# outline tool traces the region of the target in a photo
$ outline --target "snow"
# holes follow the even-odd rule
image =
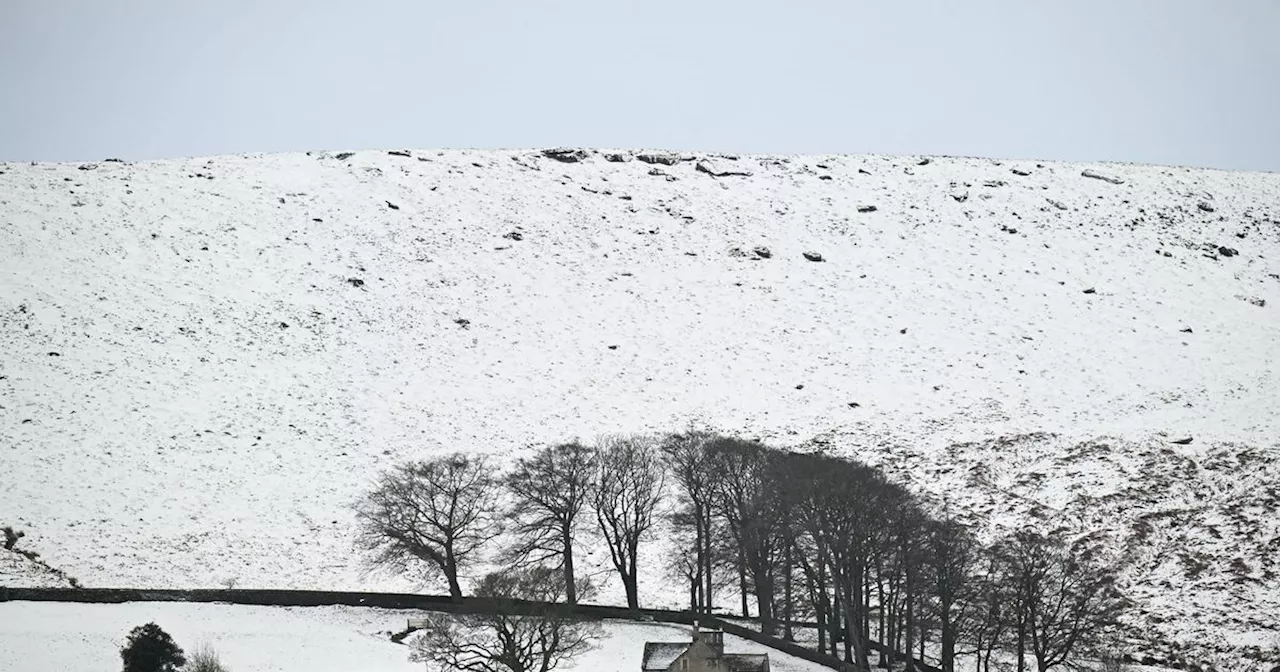
[[[654,174],[644,161],[608,162],[599,154],[570,165],[527,151],[414,151],[411,158],[364,150],[342,161],[329,153],[215,157],[130,164],[0,164],[0,519],[28,533],[21,544],[87,586],[270,587],[376,590],[440,589],[427,578],[367,574],[353,544],[351,503],[381,470],[401,460],[463,449],[509,457],[530,446],[607,432],[666,431],[695,423],[796,447],[816,437],[833,450],[876,463],[992,529],[1064,516],[1073,524],[1106,528],[1117,555],[1134,546],[1125,582],[1145,612],[1139,625],[1172,640],[1237,647],[1279,627],[1277,358],[1280,342],[1280,175],[1152,166],[1087,164],[870,156],[694,156]],[[681,606],[684,598],[660,574],[661,543],[645,550],[640,597],[649,606]],[[604,584],[603,600],[622,599],[602,548],[580,562]],[[751,175],[717,177],[695,170],[698,157]],[[1183,548],[1213,560],[1195,576],[1175,556]],[[1086,169],[1121,178],[1120,185],[1085,176]],[[1147,541],[1136,542],[1141,519],[1154,526]],[[1111,449],[1075,450],[1098,439]]]
[[[185,650],[192,651],[198,643],[209,643],[232,672],[260,672],[294,670],[314,672],[406,672],[424,668],[409,662],[409,646],[390,642],[390,633],[403,630],[407,618],[419,616],[418,612],[347,607],[269,607],[217,604],[173,603],[78,604],[31,602],[0,602],[0,650],[24,672],[89,672],[119,667],[119,650],[131,628],[154,620]],[[645,641],[688,639],[689,628],[666,624],[605,621],[595,647],[562,669],[605,672],[635,672],[639,667]],[[739,638],[726,635],[726,650],[736,653],[769,653],[772,669],[781,672],[821,672],[828,669]]]

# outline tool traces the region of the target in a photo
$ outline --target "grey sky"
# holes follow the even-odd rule
[[[323,149],[582,146],[651,147],[749,152],[943,154],[1074,160],[1112,160],[1280,171],[1280,0],[876,0],[637,0],[272,1],[210,0],[0,0],[0,160],[138,159],[195,155]]]

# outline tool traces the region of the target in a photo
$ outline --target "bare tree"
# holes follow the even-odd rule
[[[1018,634],[1017,648],[1020,654],[1029,646],[1041,672],[1069,661],[1074,653],[1090,646],[1113,633],[1118,617],[1127,604],[1116,589],[1114,572],[1094,559],[1086,547],[1069,545],[1060,536],[1040,534],[1030,530],[1023,530],[1016,533],[1002,545],[1002,555],[1005,560],[1007,579],[1016,587]]]
[[[428,669],[441,672],[549,672],[591,648],[593,641],[599,637],[599,625],[574,617],[568,607],[554,604],[566,597],[561,572],[547,567],[531,567],[513,572],[493,573],[483,577],[475,591],[478,598],[492,601],[492,608],[482,613],[457,615],[437,613],[428,616],[423,633],[412,642],[411,662],[424,662]],[[516,604],[515,600],[539,602],[537,606]]]
[[[711,433],[693,430],[667,436],[660,448],[666,459],[668,467],[679,487],[683,512],[694,531],[693,545],[695,566],[691,568],[699,581],[694,594],[693,610],[710,613],[713,606],[714,586],[712,535],[712,509],[715,479],[706,446],[717,437]]]
[[[515,525],[516,546],[511,551],[517,563],[549,564],[563,573],[566,599],[571,605],[578,601],[574,564],[573,546],[579,527],[578,516],[590,501],[596,470],[595,451],[577,443],[566,443],[540,449],[532,457],[518,459],[512,472],[507,475],[505,483],[514,500],[511,512]]]
[[[458,579],[459,570],[475,560],[483,545],[501,532],[495,517],[497,487],[489,460],[483,456],[456,453],[448,456],[400,465],[382,475],[376,485],[356,506],[360,544],[371,553],[373,565],[403,570],[417,562],[421,562],[440,571],[447,580],[451,596],[458,599],[462,594]]]
[[[969,530],[954,520],[927,522],[926,559],[932,581],[930,615],[939,623],[941,651],[940,655],[943,672],[954,672],[957,642],[969,623],[970,612],[974,610],[978,582],[974,575],[979,553],[977,542]]]
[[[662,496],[665,473],[658,460],[654,442],[648,438],[632,436],[602,438],[597,447],[597,474],[593,502],[598,524],[609,548],[611,559],[623,582],[629,608],[638,610],[637,560],[640,541],[655,524],[655,510]]]
[[[776,592],[775,583],[784,560],[788,539],[786,534],[779,480],[781,471],[773,467],[781,454],[755,442],[731,438],[721,438],[711,443],[708,449],[717,474],[714,505],[714,510],[725,521],[732,540],[740,551],[743,567],[754,592],[763,635],[773,635],[776,626],[773,610]]]

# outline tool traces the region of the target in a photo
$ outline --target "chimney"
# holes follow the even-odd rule
[[[701,634],[698,621],[695,619],[692,624],[692,641],[696,643],[701,639]]]

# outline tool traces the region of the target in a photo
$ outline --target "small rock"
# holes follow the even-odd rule
[[[120,163],[124,163],[123,159],[113,157],[111,158],[104,159],[104,162]]]
[[[503,236],[505,239],[509,239],[515,241],[523,241],[523,234],[517,231],[513,231],[508,233]]]
[[[796,390],[802,390],[804,387],[804,385],[802,384],[797,384],[795,387]]]
[[[1244,239],[1248,236],[1246,231],[1240,231],[1235,234],[1236,237],[1240,239]]]
[[[1185,438],[1172,440],[1171,443],[1181,445],[1190,445],[1193,441],[1193,437],[1190,436]]]
[[[675,176],[667,173],[661,169],[655,167],[648,171],[648,175],[653,176],[660,176],[665,178],[668,182],[672,182],[677,181],[678,178]]]
[[[772,257],[772,254],[768,247],[762,246],[756,246],[753,250],[757,257],[764,259],[768,259]]]
[[[922,158],[922,159],[918,161],[916,165],[921,166],[925,166],[930,164],[932,159],[928,158]]]
[[[1083,289],[1083,293],[1088,294],[1096,294],[1096,290],[1093,288],[1088,288],[1084,290]]]
[[[997,188],[1001,187],[1006,186],[1006,182],[1002,180],[988,180],[983,182],[984,186],[991,188]]]
[[[955,201],[959,203],[963,203],[967,201],[969,197],[969,193],[967,191],[961,194],[955,193],[949,194]]]
[[[285,329],[289,328],[289,324],[285,322],[280,322],[279,325],[280,328]]]
[[[354,152],[341,152],[337,154],[336,153],[335,158],[341,161],[344,161],[355,155]]]
[[[1011,171],[1015,175],[1024,177],[1026,176],[1030,176],[1032,172],[1016,168],[1011,169]]]
[[[609,344],[608,349],[613,350],[617,350],[619,346],[617,345],[610,345]]]
[[[453,322],[462,328],[465,329],[469,328],[471,321],[465,318],[457,318]]]
[[[1180,330],[1181,333],[1193,333],[1193,332],[1192,328],[1188,327]]]
[[[902,334],[906,334],[908,330],[908,328],[902,328],[899,333]]]
[[[1236,298],[1242,300],[1259,307],[1265,307],[1266,303],[1265,299],[1254,296],[1237,295]]]
[[[1223,246],[1221,246],[1216,249],[1220,255],[1224,257],[1231,257],[1235,256],[1239,253],[1236,249]]]
[[[97,169],[98,165],[95,163],[88,163],[84,164],[78,165],[78,169],[82,171],[88,171]]]
[[[354,287],[363,287],[365,283],[362,279],[358,278],[348,278],[348,282]]]
[[[847,402],[849,403],[847,405],[851,408],[858,408],[862,405],[861,404],[857,402]]]
[[[48,351],[48,356],[59,357],[61,356],[59,352],[54,351],[50,351],[49,353]]]
[[[820,175],[818,179],[820,180],[829,181],[833,179],[832,176],[828,175]]]
[[[628,162],[632,160],[632,155],[628,153],[616,152],[612,152],[610,153],[605,153],[604,158],[609,162]]]
[[[858,173],[867,175],[871,175],[871,173],[863,168],[858,168]]]
[[[1068,208],[1066,205],[1058,201],[1051,199],[1046,198],[1047,201],[1054,207],[1060,210],[1066,211]]]
[[[589,154],[586,150],[578,148],[553,148],[544,150],[542,154],[547,157],[565,163],[578,163],[588,158]]]
[[[643,153],[636,155],[637,159],[645,163],[654,164],[660,164],[670,166],[680,163],[682,159],[679,155],[671,153],[664,153],[653,152],[651,153]]]
[[[859,213],[868,213],[875,212],[879,209],[874,205],[861,205],[856,208]]]
[[[1087,168],[1086,170],[1082,171],[1081,175],[1089,178],[1101,180],[1112,184],[1119,185],[1124,183],[1124,180],[1120,178],[1095,171]]]
[[[385,202],[387,206],[388,207],[393,210],[399,210],[400,208],[399,206],[389,201],[385,201]]]
[[[393,156],[406,157],[411,157],[411,153],[406,150],[390,150],[386,153]]]
[[[823,256],[820,253],[812,251],[806,251],[802,253],[803,257],[809,261],[814,262],[823,262],[824,260]]]
[[[1215,207],[1207,202],[1202,201],[1197,204],[1198,209],[1204,212],[1209,213],[1215,212]]]
[[[1168,251],[1167,251],[1162,252],[1162,253],[1164,257],[1170,258],[1174,255],[1172,253]]]

